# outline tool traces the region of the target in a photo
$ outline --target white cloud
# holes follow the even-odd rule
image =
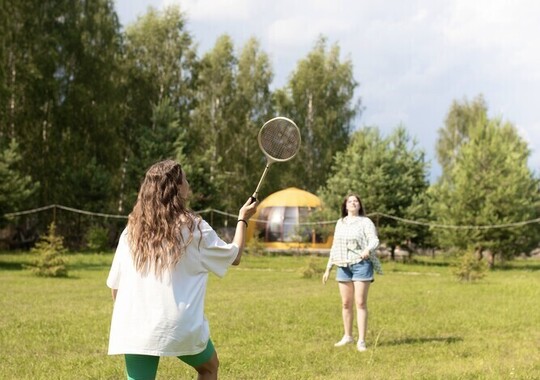
[[[323,17],[319,18],[311,18],[303,16],[279,19],[273,22],[269,25],[266,31],[266,37],[272,46],[289,48],[290,47],[303,47],[312,45],[319,35],[331,35],[337,33],[347,32],[351,27],[349,23],[336,19],[327,18]]]
[[[474,1],[456,0],[450,12],[448,22],[444,30],[445,35],[449,42],[463,50],[471,50],[491,56],[493,63],[491,67],[501,73],[510,70],[527,70],[529,75],[540,80],[540,49],[538,49],[538,36],[540,36],[540,25],[538,18],[540,11],[540,3],[536,1],[500,1],[478,0]]]
[[[251,7],[250,9],[251,2],[248,0],[163,0],[162,6],[164,7],[173,4],[180,4],[182,10],[186,12],[191,21],[221,21],[225,20],[232,21],[242,21],[247,19],[250,17]]]

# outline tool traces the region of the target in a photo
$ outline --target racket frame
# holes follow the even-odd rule
[[[261,176],[258,184],[251,198],[252,202],[256,201],[259,189],[271,165],[276,162],[285,162],[290,160],[295,157],[299,150],[301,143],[301,136],[300,131],[298,127],[292,120],[285,117],[279,116],[266,121],[259,131],[258,136],[258,143],[261,150],[266,158],[266,165],[264,170]],[[271,123],[277,120],[283,120],[287,122],[291,125],[295,127],[298,135],[298,145],[294,154],[287,158],[281,159],[275,158],[268,154],[262,145],[261,140],[261,136],[264,129]]]

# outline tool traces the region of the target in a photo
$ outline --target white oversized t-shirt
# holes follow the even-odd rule
[[[158,356],[170,356],[191,355],[199,353],[205,349],[210,335],[208,322],[204,315],[204,302],[209,271],[220,277],[224,276],[228,268],[236,258],[239,247],[234,244],[228,244],[221,240],[207,222],[203,220],[199,223],[202,234],[196,226],[192,240],[181,259],[174,270],[165,272],[160,280],[151,271],[143,276],[135,270],[127,239],[127,230],[122,232],[107,281],[108,287],[118,290],[111,323],[108,355],[121,354],[140,354]]]

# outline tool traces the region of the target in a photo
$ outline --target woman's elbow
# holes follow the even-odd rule
[[[232,265],[237,266],[240,264],[242,256],[242,250],[238,250],[240,251],[238,252],[236,257],[232,263]]]

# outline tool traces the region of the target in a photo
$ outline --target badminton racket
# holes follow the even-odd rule
[[[293,158],[297,153],[299,149],[301,141],[300,131],[296,124],[290,119],[283,117],[276,117],[266,122],[261,128],[258,135],[258,143],[261,150],[266,157],[266,165],[255,191],[251,197],[253,203],[257,198],[260,187],[271,165],[276,162],[286,162]]]

